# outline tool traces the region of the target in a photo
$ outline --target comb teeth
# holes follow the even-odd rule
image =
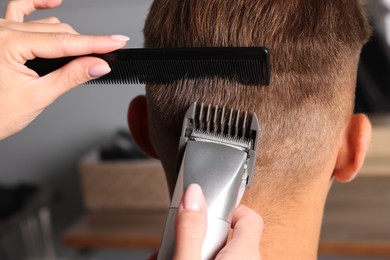
[[[164,84],[186,79],[194,80],[199,79],[210,79],[217,78],[236,81],[246,85],[268,85],[270,81],[270,66],[267,48],[257,47],[212,47],[210,48],[194,48],[128,49],[124,49],[105,54],[98,54],[88,55],[102,58],[107,62],[111,68],[111,72],[104,76],[88,82],[87,84],[94,84],[98,83],[109,84],[142,84],[147,83],[160,84]],[[26,62],[26,66],[34,70],[41,76],[45,75],[61,67],[77,57],[65,57],[67,58],[49,59],[45,59],[37,58]]]
[[[250,120],[247,120],[249,116],[247,112],[240,112],[240,110],[226,109],[225,105],[221,108],[222,107],[208,105],[206,106],[202,103],[196,107],[195,118],[195,127],[197,132],[211,133],[215,135],[221,136],[225,136],[236,139],[246,139],[250,137],[249,128],[249,124]]]

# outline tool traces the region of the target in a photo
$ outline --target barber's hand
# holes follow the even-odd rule
[[[24,66],[25,62],[36,57],[47,58],[56,58],[66,56],[84,55],[94,53],[106,53],[124,47],[129,37],[119,35],[109,36],[90,36],[80,35],[70,26],[53,17],[24,23],[23,18],[37,9],[53,8],[61,4],[61,0],[14,0],[9,2],[6,8],[4,19],[0,19],[0,140],[19,131],[29,124],[36,116],[61,95],[78,85],[106,74],[111,71],[108,65],[104,60],[93,57],[84,57],[74,60],[63,67],[45,76],[41,77],[34,71]]]
[[[188,260],[197,260],[201,259],[201,248],[206,233],[207,225],[207,208],[205,200],[199,185],[191,184],[187,190],[184,196],[177,215],[176,228],[176,241],[177,241],[174,259],[179,260],[183,259]],[[260,260],[260,243],[263,226],[262,218],[257,213],[245,206],[241,205],[234,211],[233,216],[232,225],[233,231],[232,238],[221,251],[217,254],[216,259],[231,260],[241,259],[250,260]]]

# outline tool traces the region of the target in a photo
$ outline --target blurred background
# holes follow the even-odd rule
[[[89,85],[80,87],[61,97],[24,130],[15,135],[0,142],[0,186],[10,187],[8,193],[16,192],[18,196],[15,201],[7,202],[14,215],[0,219],[0,259],[146,259],[158,245],[156,238],[164,219],[162,211],[168,204],[166,187],[161,187],[163,176],[158,162],[146,159],[135,150],[127,130],[127,109],[130,99],[145,92],[143,86],[109,85]],[[331,226],[321,239],[325,242],[320,249],[320,260],[351,259],[390,259],[390,194],[387,190],[390,185],[389,147],[390,128],[390,76],[389,50],[390,38],[390,0],[371,0],[367,7],[375,27],[375,32],[371,41],[365,46],[360,63],[355,111],[367,113],[374,124],[374,140],[360,179],[355,186],[350,186],[350,193],[339,193],[337,185],[329,200],[323,225]],[[151,0],[109,0],[64,0],[60,7],[52,10],[38,11],[27,19],[33,19],[54,16],[71,25],[81,34],[122,34],[132,37],[127,47],[142,47],[143,42],[142,29]],[[359,233],[352,225],[350,233],[339,233],[339,227],[352,213],[352,218],[364,219],[356,225],[368,227]],[[143,220],[146,227],[156,225],[156,231],[133,225]],[[367,200],[349,200],[356,191]],[[7,0],[0,0],[0,13],[4,12]],[[380,192],[382,200],[376,200],[375,192]],[[122,159],[131,155],[133,163]],[[143,195],[146,189],[150,195],[146,200]],[[340,204],[340,196],[345,199],[346,205]],[[144,237],[142,241],[133,241],[135,237]],[[341,213],[340,208],[347,208],[345,214]],[[118,183],[115,187],[109,186],[110,182]],[[377,207],[367,211],[367,205]],[[160,197],[165,198],[160,202],[155,201]],[[20,209],[11,207],[20,204]],[[360,208],[349,208],[357,204]],[[373,222],[378,224],[374,227],[370,226]],[[130,194],[131,190],[139,195]],[[138,216],[135,212],[144,212]],[[129,213],[134,219],[129,220]]]

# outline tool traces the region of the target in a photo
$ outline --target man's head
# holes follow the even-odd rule
[[[218,80],[183,80],[174,84],[146,86],[146,97],[137,97],[129,107],[129,123],[133,134],[145,151],[160,158],[165,169],[169,186],[172,192],[177,177],[176,160],[179,136],[185,111],[195,101],[255,112],[261,124],[261,132],[253,186],[245,192],[243,202],[256,210],[263,216],[265,223],[263,241],[268,241],[266,248],[274,248],[273,252],[288,252],[287,248],[312,248],[305,253],[312,256],[316,248],[325,199],[333,177],[341,181],[347,181],[353,178],[363,163],[370,136],[370,124],[364,115],[353,115],[355,88],[358,61],[361,48],[370,35],[370,28],[360,0],[212,0],[154,0],[144,28],[145,47],[185,47],[264,46],[270,50],[271,68],[271,83],[268,87],[244,86],[234,82]],[[297,232],[301,232],[299,244],[291,245]],[[309,247],[304,241],[311,241]],[[282,242],[290,238],[289,243]]]
[[[244,86],[234,82],[218,80],[184,80],[173,84],[163,85],[146,85],[147,108],[151,142],[154,149],[166,168],[169,185],[172,190],[176,178],[175,167],[177,145],[184,114],[189,105],[195,101],[230,107],[256,113],[261,123],[261,132],[256,172],[253,189],[269,195],[263,199],[279,197],[298,192],[308,184],[329,161],[336,160],[334,153],[336,148],[342,145],[341,137],[352,116],[358,58],[361,48],[369,36],[370,28],[359,1],[345,0],[336,1],[300,0],[289,1],[279,0],[215,0],[211,1],[195,0],[178,1],[170,0],[156,0],[152,5],[145,26],[145,47],[184,47],[263,46],[269,48],[271,60],[271,83],[269,87]],[[343,178],[349,179],[353,175]]]

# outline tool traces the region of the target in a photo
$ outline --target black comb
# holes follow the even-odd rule
[[[123,49],[105,54],[98,54],[84,55],[98,57],[104,59],[112,69],[110,73],[102,77],[88,82],[88,84],[100,83],[107,84],[142,84],[146,83],[165,84],[184,79],[208,79],[217,78],[231,80],[247,85],[269,85],[270,79],[270,67],[268,49],[261,47],[210,47],[206,48],[157,48]],[[45,75],[61,67],[72,60],[81,56],[72,56],[63,58],[49,59],[37,58],[27,61],[25,65],[35,71],[41,76]]]

